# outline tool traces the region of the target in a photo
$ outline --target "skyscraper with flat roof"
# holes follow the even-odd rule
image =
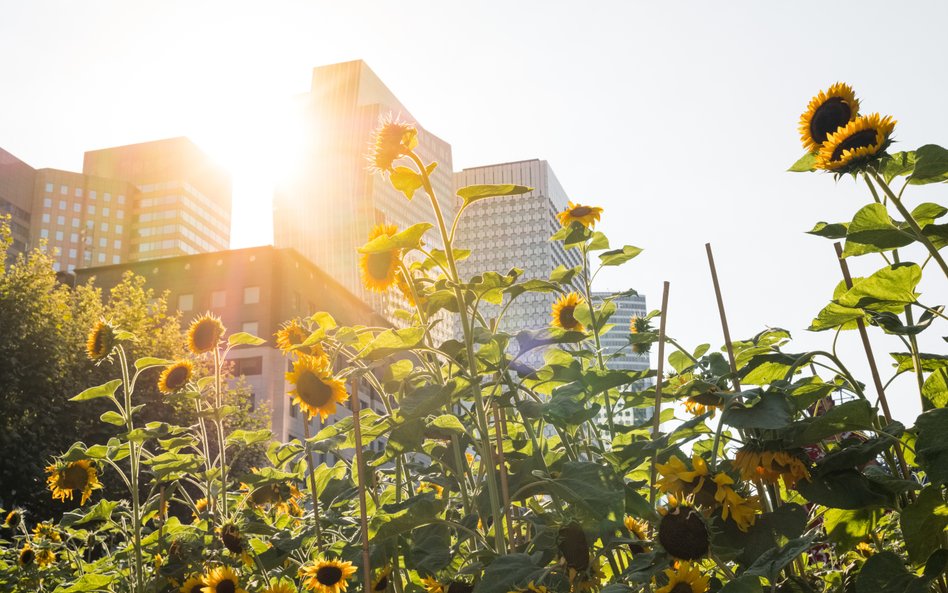
[[[388,179],[369,170],[368,154],[373,133],[382,117],[391,115],[417,124],[419,144],[416,151],[425,162],[435,161],[439,164],[432,174],[432,182],[446,218],[451,219],[457,211],[450,145],[421,126],[398,99],[363,61],[358,60],[314,68],[310,92],[299,97],[298,107],[304,133],[302,167],[277,189],[274,199],[274,242],[277,247],[293,247],[384,315],[389,316],[394,308],[404,306],[395,290],[379,296],[366,290],[361,284],[357,249],[365,243],[372,228],[380,224],[395,224],[401,229],[420,222],[436,223],[433,209],[421,189],[411,201],[392,187]],[[425,236],[429,247],[443,247],[436,231]]]
[[[83,173],[90,176],[127,181],[138,189],[131,206],[132,214],[128,260],[135,261],[229,249],[230,242],[231,204],[231,181],[229,175],[189,139],[179,137],[136,144],[89,151],[84,156]]]
[[[582,258],[578,249],[566,250],[560,242],[551,242],[550,237],[561,227],[556,214],[567,208],[568,197],[546,160],[530,160],[469,168],[454,174],[457,188],[478,184],[514,184],[534,187],[534,191],[522,195],[487,199],[476,202],[466,209],[458,227],[456,247],[473,251],[469,258],[459,263],[461,275],[466,278],[487,271],[506,272],[515,267],[522,269],[525,279],[547,279],[557,266],[571,268],[582,264]],[[551,293],[524,293],[508,308],[499,329],[513,333],[525,329],[537,329],[549,326],[551,318],[551,307],[557,296]],[[542,352],[535,351],[525,359],[529,363],[539,363]]]

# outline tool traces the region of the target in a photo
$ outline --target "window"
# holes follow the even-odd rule
[[[211,308],[222,308],[226,306],[226,291],[222,290],[212,292],[211,299]]]
[[[104,207],[102,210],[102,214],[103,216],[108,217],[110,213],[110,209],[108,207]]]
[[[93,190],[90,190],[88,195],[91,200],[95,200],[97,197],[97,192]]]
[[[125,202],[125,197],[124,195],[121,195],[117,196],[117,202],[120,204],[124,204]]]
[[[259,323],[256,321],[252,321],[250,322],[246,322],[242,324],[242,331],[248,333],[252,335],[257,335],[259,330]]]
[[[47,197],[43,199],[43,203],[44,207],[49,208],[53,207],[52,206],[52,202],[51,198]]]
[[[78,241],[78,233],[71,233],[70,236],[70,242],[75,243],[79,242]]]
[[[115,224],[115,232],[119,234],[121,234],[123,231],[123,227],[121,224],[117,224],[116,226]]]
[[[121,240],[116,239],[113,243],[113,246],[115,250],[121,249],[122,244]]]
[[[260,299],[260,290],[259,286],[253,286],[251,287],[245,287],[244,292],[244,304],[254,304],[259,303]]]
[[[44,213],[42,216],[42,222],[45,223],[49,223],[50,221],[50,216],[48,213]]]
[[[75,197],[82,197],[83,193],[83,190],[80,188],[75,188],[75,192],[74,193]]]
[[[67,272],[72,272],[74,271],[76,267],[75,264],[68,264],[67,268]]]
[[[64,216],[58,216],[57,219],[57,224],[60,225],[65,225],[65,220]]]
[[[122,210],[117,210],[116,214],[117,218],[122,219],[124,218],[124,211]]]
[[[178,310],[185,312],[193,310],[193,294],[183,294],[178,296]]]
[[[59,209],[61,210],[65,210],[66,208],[66,201],[64,200],[60,200],[58,204]]]
[[[106,255],[103,253],[99,253],[97,259],[99,264],[100,263],[105,263],[106,259]]]
[[[74,202],[73,208],[74,212],[81,212],[81,203],[77,202],[75,204]]]
[[[262,356],[257,357],[240,358],[234,360],[235,365],[234,374],[238,376],[243,375],[243,376],[262,375]]]
[[[63,241],[63,231],[56,231],[55,238],[55,240],[60,242]]]
[[[41,229],[40,234],[41,238],[48,238],[49,234],[49,231],[46,229]]]
[[[111,199],[111,194],[107,192],[105,193],[104,194],[104,201],[109,202]]]
[[[105,237],[101,237],[99,240],[99,247],[105,248],[107,245],[107,240]]]
[[[96,210],[95,206],[90,204],[87,209],[88,214],[93,215],[95,214]]]
[[[113,264],[117,264],[120,263],[120,259],[119,255],[113,255],[112,262]]]
[[[72,259],[76,259],[77,255],[77,249],[73,248],[69,250],[69,257]]]
[[[68,195],[68,187],[64,185],[63,185],[61,186],[60,187],[60,193],[63,195]]]
[[[71,221],[71,226],[74,228],[79,228],[80,224],[80,220],[77,218],[73,218]]]
[[[55,262],[54,261],[53,266],[54,271],[59,272],[61,268],[60,264],[59,262]],[[293,406],[294,408],[296,407],[294,406]]]
[[[100,230],[103,232],[107,232],[109,228],[109,226],[107,222],[102,222],[100,225]]]
[[[52,183],[46,183],[45,186],[45,190],[47,193],[51,193],[54,191],[54,187]]]

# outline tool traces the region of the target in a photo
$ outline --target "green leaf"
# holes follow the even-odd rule
[[[474,585],[473,593],[507,593],[524,589],[530,582],[537,581],[548,571],[542,566],[538,566],[530,555],[522,553],[514,553],[495,558],[484,571],[483,578]]]
[[[267,442],[272,439],[272,432],[268,429],[262,429],[253,431],[242,429],[237,429],[230,433],[226,439],[226,444],[231,445],[239,443],[245,446],[250,446],[258,443]]]
[[[815,165],[817,153],[807,153],[795,162],[788,170],[788,172],[807,172],[815,170]]]
[[[940,547],[941,537],[948,524],[948,508],[942,495],[940,487],[928,486],[920,492],[916,501],[902,509],[900,517],[900,523],[907,551],[911,560],[916,564],[924,562],[934,550]]]
[[[930,374],[924,383],[922,389],[922,395],[928,405],[934,408],[941,408],[948,407],[948,368],[943,367]]]
[[[448,414],[436,417],[428,423],[428,427],[433,427],[455,433],[459,435],[465,435],[466,433],[464,426],[456,416]]]
[[[640,248],[628,245],[626,245],[619,249],[603,252],[599,256],[602,266],[618,266],[623,264],[639,255],[643,250]]]
[[[609,243],[608,239],[604,233],[597,231],[593,233],[591,241],[588,245],[588,249],[592,251],[609,249]]]
[[[923,228],[933,223],[937,219],[943,217],[948,211],[945,207],[935,203],[926,202],[919,205],[912,210],[912,218]]]
[[[772,582],[776,582],[778,573],[799,555],[813,546],[816,534],[789,540],[784,546],[769,550],[760,556],[745,572],[744,576],[762,576],[767,578]]]
[[[336,328],[337,324],[332,315],[327,312],[320,311],[312,315],[310,319],[318,325],[322,330],[327,331]]]
[[[916,443],[916,460],[926,472],[928,478],[932,483],[941,484],[948,482],[948,439],[944,439],[948,431],[948,408],[940,408],[924,412],[917,417],[915,425],[918,435]]]
[[[855,470],[844,470],[820,475],[813,475],[811,481],[801,480],[797,485],[797,489],[808,501],[832,508],[854,510],[868,508],[884,507],[889,508],[893,506],[895,501],[895,496],[883,486],[866,478],[863,474]]]
[[[874,426],[875,412],[866,400],[854,400],[831,408],[825,413],[805,421],[797,422],[793,427],[798,430],[793,446],[803,446],[816,443],[842,432],[862,430],[872,430]]]
[[[819,222],[807,233],[830,239],[842,239],[846,237],[848,227],[848,223],[833,223]]]
[[[622,523],[623,519],[625,498],[625,487],[620,477],[615,474],[610,466],[589,462],[570,461],[563,464],[559,476],[547,484],[568,503],[577,508],[583,509],[592,516],[600,520],[606,520],[617,525]]]
[[[859,542],[867,538],[872,531],[876,529],[881,513],[878,509],[859,509],[855,510],[835,509],[830,508],[823,515],[823,523],[829,539],[840,546],[840,551],[852,550]]]
[[[159,358],[149,357],[143,357],[136,360],[134,364],[136,370],[144,370],[142,369],[158,366],[167,366],[173,363],[173,361]]]
[[[867,308],[875,310],[886,310],[885,307],[902,307],[916,301],[917,296],[914,290],[922,276],[920,267],[916,264],[907,262],[882,268],[867,278],[857,279],[853,282],[853,287],[841,295],[836,301],[842,306],[857,308]]]
[[[451,561],[453,557],[451,543],[451,532],[449,526],[442,524],[433,524],[416,528],[412,531],[409,539],[411,546],[408,551],[408,565],[424,574],[434,574],[446,567]]]
[[[361,350],[355,359],[377,360],[398,352],[402,352],[413,348],[423,341],[426,329],[422,327],[410,327],[402,329],[386,330],[380,333]]]
[[[108,586],[119,576],[116,573],[108,574],[86,573],[68,586],[65,584],[57,586],[52,593],[83,593],[108,590]]]
[[[756,402],[749,406],[744,406],[740,404],[735,404],[727,407],[722,416],[722,422],[736,428],[779,429],[785,427],[790,423],[794,410],[793,406],[784,394],[764,393]]]
[[[948,355],[944,355],[924,353],[920,353],[919,357],[923,371],[928,372],[933,372],[939,369],[948,367]],[[914,363],[911,353],[889,353],[896,360],[897,372],[900,373],[914,370]]]
[[[594,232],[577,222],[573,222],[567,226],[562,227],[550,237],[550,241],[562,241],[566,249],[584,243],[592,238]]]
[[[106,411],[100,416],[100,420],[107,423],[115,425],[122,426],[126,424],[125,420],[122,415],[115,411]]]
[[[500,184],[498,185],[473,185],[461,188],[457,191],[457,195],[461,197],[465,206],[476,201],[487,198],[517,195],[521,195],[533,191],[533,188],[519,185],[507,184]]]
[[[421,175],[410,168],[403,166],[398,166],[390,173],[390,181],[393,187],[404,194],[408,200],[412,200],[416,191],[422,187],[423,183],[423,179]]]
[[[334,440],[336,449],[352,449],[356,446],[353,416],[346,416],[321,429],[310,441],[315,444],[330,440]],[[386,417],[380,417],[373,409],[361,409],[360,414],[360,421],[362,446],[366,446],[390,429],[391,421]]]
[[[915,152],[911,151],[907,152],[899,152],[882,158],[877,165],[877,169],[883,177],[886,183],[890,183],[896,177],[911,174],[914,169],[916,159]]]
[[[571,268],[566,268],[564,265],[560,264],[552,271],[549,278],[551,282],[562,284],[570,284],[575,276],[581,271],[582,267],[578,266]]]
[[[379,236],[360,247],[358,251],[364,254],[381,253],[397,249],[408,250],[414,249],[418,247],[425,232],[434,226],[429,223],[418,223],[407,228],[399,232],[392,236],[382,235]]]
[[[105,397],[113,397],[117,389],[122,383],[122,379],[115,379],[104,384],[94,387],[85,390],[79,394],[71,398],[70,401],[85,401]]]
[[[945,181],[948,177],[948,150],[934,144],[930,144],[920,147],[915,151],[916,161],[913,173],[909,179],[911,184],[918,185]]]
[[[258,346],[266,343],[266,340],[246,332],[238,332],[229,336],[228,341],[228,346],[239,346],[243,345]]]
[[[843,253],[844,257],[891,250],[908,245],[915,241],[915,236],[899,228],[893,221],[884,205],[876,203],[872,203],[860,209],[856,214],[848,227],[845,246]]]
[[[926,580],[913,576],[906,568],[902,559],[894,553],[889,551],[883,551],[868,558],[863,565],[857,577],[855,589],[856,593],[925,593],[929,590]]]
[[[751,575],[743,575],[728,582],[720,589],[718,593],[762,593],[763,590],[761,586],[759,577]]]

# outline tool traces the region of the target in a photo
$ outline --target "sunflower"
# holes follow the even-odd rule
[[[193,513],[193,521],[196,522],[200,520],[203,513],[207,508],[209,503],[208,498],[200,498],[195,501],[195,509]]]
[[[203,588],[207,585],[202,575],[191,575],[179,589],[179,593],[202,593]]]
[[[290,503],[301,497],[301,493],[295,485],[289,482],[283,482],[279,483],[270,483],[254,488],[242,482],[241,489],[246,494],[250,505],[254,507],[266,507],[271,506],[284,513],[289,512],[290,507]],[[259,473],[258,468],[252,468],[253,473]]]
[[[226,330],[219,318],[210,313],[206,313],[190,323],[187,335],[187,341],[189,350],[194,354],[201,354],[215,349],[224,334]]]
[[[293,363],[293,371],[286,373],[286,380],[296,387],[287,394],[294,396],[292,401],[300,406],[300,409],[307,413],[310,419],[318,414],[323,421],[330,415],[335,413],[336,404],[346,402],[349,397],[342,379],[334,377],[326,362],[309,356],[301,356]]]
[[[839,172],[848,172],[859,168],[879,156],[890,144],[890,137],[896,123],[890,116],[881,117],[878,113],[865,116],[861,116],[829,136],[818,152],[815,164],[816,168]]]
[[[587,228],[594,226],[600,219],[603,208],[576,204],[570,201],[566,209],[557,215],[562,226],[568,226],[575,221]]]
[[[801,115],[799,129],[804,148],[809,152],[816,152],[829,136],[858,116],[859,102],[850,86],[844,83],[836,83],[810,100],[806,111]]]
[[[422,584],[428,593],[445,593],[443,585],[433,577],[422,577]]]
[[[380,118],[379,125],[374,134],[374,142],[370,150],[369,158],[372,169],[379,172],[392,171],[394,161],[412,151],[418,144],[418,131],[413,125],[399,120],[389,114]]]
[[[705,483],[705,478],[709,476],[709,472],[706,461],[695,453],[692,457],[692,469],[689,470],[685,463],[675,455],[671,456],[665,464],[656,464],[656,469],[662,476],[656,481],[661,492],[679,495],[697,492],[701,491]]]
[[[270,586],[261,593],[297,593],[297,588],[292,582],[286,579],[275,580],[272,581]]]
[[[419,286],[412,279],[406,279],[406,271],[400,267],[395,274],[395,282],[396,286],[410,306],[422,305],[426,302],[424,297],[419,291]]]
[[[165,368],[161,373],[158,379],[158,388],[161,393],[168,394],[172,394],[184,388],[191,379],[193,368],[193,364],[187,360],[180,360]]]
[[[649,539],[648,534],[649,525],[646,521],[638,520],[633,517],[627,515],[624,519],[624,525],[631,535],[640,541],[645,541]],[[630,549],[633,554],[647,552],[649,547],[638,544],[630,544]]]
[[[372,582],[372,592],[381,593],[388,589],[390,581],[389,577],[392,571],[393,567],[390,565],[380,571]]]
[[[241,534],[239,529],[234,523],[227,523],[218,529],[218,531],[221,541],[226,549],[232,553],[239,554],[243,551],[243,546]]]
[[[203,593],[248,593],[239,587],[237,575],[234,571],[227,567],[218,567],[204,577],[205,586],[199,590]]]
[[[444,489],[441,485],[431,482],[420,482],[419,486],[416,492],[420,494],[426,492],[433,492],[438,499],[442,496]]]
[[[301,576],[305,577],[303,583],[305,587],[318,593],[340,593],[347,590],[347,579],[356,572],[356,568],[348,561],[318,559],[313,563],[300,569]]]
[[[569,567],[568,576],[570,586],[571,593],[586,593],[598,590],[601,586],[601,582],[605,577],[598,560],[591,561],[587,570],[579,571]]]
[[[714,476],[714,482],[716,486],[715,499],[722,507],[722,519],[727,520],[729,515],[738,526],[740,530],[745,532],[756,522],[756,516],[761,510],[757,497],[746,498],[737,493],[733,487],[735,481],[723,472]]]
[[[75,492],[81,492],[81,504],[85,504],[90,497],[93,489],[101,488],[95,468],[90,460],[80,460],[67,463],[58,463],[47,467],[47,472],[50,474],[47,479],[48,486],[52,493],[52,498],[65,502],[66,498],[72,500]]]
[[[704,520],[696,509],[687,505],[676,505],[673,509],[669,510],[660,520],[657,533],[658,539],[665,550],[674,557],[683,560],[694,560],[704,557],[709,552],[710,540],[709,533]]]
[[[552,325],[567,330],[584,331],[584,326],[576,319],[574,315],[576,307],[584,302],[583,298],[574,291],[560,297],[552,306],[551,314],[552,318]]]
[[[53,564],[56,560],[56,554],[52,550],[44,548],[35,552],[35,561],[37,565],[42,568]]]
[[[101,362],[109,357],[117,344],[117,339],[115,329],[109,322],[99,320],[90,332],[87,339],[86,348],[87,355],[89,359],[97,363]]]
[[[669,580],[668,584],[663,587],[656,589],[655,593],[703,593],[708,590],[709,580],[708,576],[702,576],[698,565],[685,561],[679,562],[675,568],[671,568],[664,571]]]
[[[857,543],[857,545],[854,551],[863,557],[868,558],[876,553],[870,543],[864,542]]]
[[[572,522],[559,529],[557,537],[557,546],[568,568],[578,571],[586,571],[590,565],[590,550],[587,538],[583,529],[578,523]]]
[[[61,542],[61,536],[59,532],[53,524],[49,522],[41,522],[35,526],[33,531],[34,535],[34,539],[44,540],[52,542]]]
[[[275,334],[277,347],[286,355],[292,352],[318,357],[325,357],[326,355],[320,343],[315,343],[305,347],[300,346],[310,337],[310,333],[296,320],[293,320],[284,324],[279,331]]]
[[[27,542],[19,552],[17,562],[22,567],[30,566],[36,560],[36,554],[28,542]]]
[[[629,330],[630,334],[635,335],[642,333],[648,333],[652,332],[651,324],[649,319],[636,316],[633,316],[630,320]],[[634,354],[646,354],[650,352],[651,348],[651,342],[641,342],[631,341],[631,349]]]
[[[742,479],[747,480],[761,479],[769,483],[775,483],[782,477],[787,487],[792,487],[801,479],[810,479],[810,474],[802,460],[797,456],[787,451],[779,450],[775,451],[767,449],[755,442],[749,442],[738,450],[732,463],[739,472]]]
[[[22,512],[16,509],[9,511],[6,517],[3,527],[10,529],[14,529],[19,526],[22,520]]]
[[[384,292],[396,283],[396,273],[401,256],[401,249],[393,249],[385,251],[360,254],[360,266],[363,282],[366,288],[375,292]],[[380,236],[391,237],[398,233],[397,225],[377,225],[371,231],[368,238],[370,242]]]

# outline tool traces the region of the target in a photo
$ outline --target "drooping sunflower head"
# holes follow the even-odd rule
[[[310,336],[310,332],[301,325],[298,320],[294,319],[282,325],[281,329],[275,334],[277,347],[281,350],[284,355],[288,355],[293,352],[318,357],[324,357],[325,353],[320,343],[315,343],[309,346],[300,347]]]
[[[19,551],[17,563],[22,567],[27,567],[32,565],[36,558],[36,554],[28,542]]]
[[[14,529],[19,526],[22,521],[22,511],[17,509],[13,509],[7,514],[4,522],[3,527],[9,529]]]
[[[240,530],[237,525],[230,522],[226,523],[218,529],[221,540],[225,548],[233,554],[240,554],[243,550],[243,544]]]
[[[658,540],[667,552],[674,557],[683,560],[697,560],[707,555],[710,547],[710,539],[708,530],[704,520],[700,513],[691,506],[683,505],[678,505],[663,516],[658,526]]]
[[[664,570],[669,582],[664,586],[657,589],[655,593],[705,593],[708,589],[710,577],[706,575],[702,575],[698,565],[685,561],[677,563],[676,567]]]
[[[61,536],[56,526],[49,522],[44,521],[39,523],[35,526],[33,531],[34,535],[34,540],[39,540],[53,542],[61,542]]]
[[[645,541],[649,539],[648,534],[649,525],[646,521],[637,519],[627,515],[624,519],[624,524],[632,537],[637,540],[641,541]],[[646,552],[650,549],[642,544],[634,543],[630,545],[630,551],[634,554]]]
[[[393,568],[390,564],[378,572],[373,581],[372,586],[372,591],[376,593],[382,593],[388,590],[390,582],[390,575]]]
[[[389,114],[380,118],[379,124],[374,134],[374,141],[370,150],[369,160],[371,169],[380,172],[392,172],[394,160],[406,155],[418,146],[418,131],[412,124],[401,121]]]
[[[416,491],[417,493],[432,492],[434,493],[436,497],[441,497],[444,491],[444,487],[436,483],[425,481],[421,481]]]
[[[639,334],[651,333],[653,330],[650,320],[644,317],[634,316],[630,320],[629,330],[631,335],[635,336]],[[634,354],[646,354],[650,352],[651,348],[651,342],[639,342],[632,338],[631,349]]]
[[[219,567],[214,569],[204,577],[205,585],[201,590],[202,593],[248,593],[240,587],[237,574],[231,569],[227,567]]]
[[[821,146],[815,162],[815,168],[842,173],[858,170],[882,155],[891,142],[890,136],[897,122],[889,116],[881,116],[877,113],[866,116],[861,116],[831,134]]]
[[[327,363],[323,360],[308,356],[301,356],[293,363],[293,371],[286,374],[286,380],[295,387],[287,394],[293,397],[292,401],[311,418],[319,414],[322,420],[335,413],[337,403],[341,404],[347,401],[349,396],[346,389],[344,380],[334,376]]]
[[[193,370],[193,364],[187,360],[179,360],[165,368],[159,376],[157,385],[160,392],[166,394],[172,394],[177,392],[186,387],[191,378]]]
[[[392,249],[384,251],[360,254],[360,267],[364,286],[375,292],[384,292],[396,283],[396,273],[401,257],[401,249]],[[368,238],[369,242],[381,236],[393,237],[398,231],[397,225],[376,225],[370,233]]]
[[[356,569],[349,561],[318,559],[316,561],[301,568],[300,573],[304,578],[303,583],[305,587],[318,593],[340,593],[347,590],[347,580],[355,573]]]
[[[801,115],[799,129],[804,148],[809,152],[814,152],[818,150],[828,137],[857,117],[859,108],[859,102],[850,86],[844,83],[836,83],[826,90],[821,92],[810,100],[806,111]]]
[[[445,593],[445,589],[443,585],[435,578],[430,576],[426,576],[421,579],[424,587],[427,593]]]
[[[585,301],[580,295],[574,292],[571,292],[560,297],[553,305],[551,311],[552,325],[566,330],[579,331],[584,331],[584,326],[575,318],[575,309]]]
[[[53,499],[58,499],[64,502],[67,498],[72,501],[75,492],[81,493],[81,504],[85,504],[91,495],[93,489],[101,488],[95,467],[90,460],[80,460],[66,463],[58,463],[47,467],[48,476],[47,481]]]
[[[580,572],[588,570],[590,563],[590,550],[587,538],[583,529],[577,522],[571,522],[560,528],[557,535],[557,546],[568,568],[573,569]]]
[[[193,514],[193,521],[196,522],[201,519],[201,515],[205,512],[208,507],[208,499],[203,497],[198,499],[194,502],[195,508]]]
[[[736,524],[740,530],[745,532],[755,523],[757,515],[761,512],[759,500],[757,496],[744,497],[734,489],[735,483],[733,478],[724,473],[718,473],[713,478],[716,488],[714,498],[721,507],[721,513],[722,519],[726,520],[730,517]]]
[[[86,346],[87,357],[94,362],[99,363],[107,359],[112,353],[117,343],[116,328],[110,323],[101,319],[95,325],[88,335]]]
[[[56,554],[53,550],[46,548],[36,550],[35,557],[35,561],[38,567],[46,567],[56,562]]]
[[[210,313],[206,313],[191,322],[187,334],[187,342],[189,350],[194,354],[200,354],[214,350],[218,345],[226,330],[219,318]]]
[[[567,209],[559,213],[558,216],[561,226],[569,226],[572,222],[576,222],[587,228],[594,226],[600,219],[603,208],[576,204],[570,201],[568,204]]]

